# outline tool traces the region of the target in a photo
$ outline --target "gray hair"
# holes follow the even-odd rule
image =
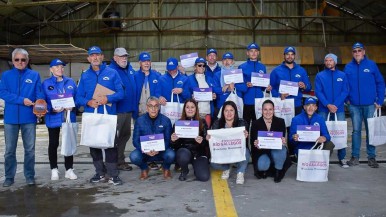
[[[29,55],[27,51],[25,49],[21,48],[17,48],[13,50],[12,55],[12,60],[15,58],[16,54],[19,54],[17,53],[25,55],[27,59],[29,59]]]
[[[159,99],[158,98],[154,96],[150,96],[147,100],[146,103],[147,104],[151,101],[156,101],[159,105]]]

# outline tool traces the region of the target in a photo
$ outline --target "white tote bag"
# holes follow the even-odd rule
[[[174,102],[173,96],[173,92],[171,95],[171,102],[166,102],[166,104],[165,106],[161,106],[161,114],[165,115],[166,116],[170,119],[172,126],[175,122],[175,121],[181,118],[183,108],[183,104],[181,104],[179,100],[179,96],[177,94],[177,102]]]
[[[66,156],[71,156],[75,154],[77,149],[77,137],[78,127],[77,123],[72,123],[71,120],[70,116],[71,112],[69,109],[66,114],[66,122],[62,123],[62,137],[61,142],[62,140],[61,149],[61,155]]]
[[[386,144],[386,116],[381,116],[381,109],[376,109],[372,118],[368,118],[367,120],[368,124],[369,138],[369,144],[375,146],[383,145]]]
[[[236,88],[231,92],[227,98],[226,101],[232,101],[236,104],[238,112],[239,119],[243,117],[243,108],[244,106],[243,99],[237,95],[236,90]],[[223,107],[221,107],[218,114],[218,118],[221,118],[222,108]]]
[[[323,144],[318,147],[318,149],[314,149],[317,144],[316,142],[315,145],[309,150],[303,149],[299,149],[298,155],[297,172],[297,176],[296,180],[300,181],[309,182],[324,182],[328,181],[329,162],[330,150],[320,150],[323,148]]]
[[[268,97],[259,98],[255,98],[255,109],[256,119],[260,118],[262,115],[262,106],[265,100],[270,100],[274,103],[275,109],[275,116],[277,117],[281,117],[281,105],[282,103],[280,98],[272,97],[272,95],[270,91],[270,96]],[[266,91],[264,91],[264,96],[266,95]]]
[[[281,114],[279,117],[283,118],[285,121],[286,127],[290,127],[291,125],[292,118],[295,116],[295,112],[294,99],[292,98],[289,99],[281,100]]]
[[[235,128],[228,128],[224,129],[208,130],[207,134],[210,135],[209,145],[211,154],[211,163],[223,164],[234,163],[244,161],[246,160],[245,155],[246,151],[246,140],[244,134],[245,127],[237,127]]]
[[[104,105],[104,114],[97,113],[97,108],[95,108],[94,113],[82,113],[82,123],[81,138],[80,145],[88,146],[88,147],[104,149],[110,148],[114,147],[114,141],[116,133],[117,121],[117,115],[112,115],[108,114],[106,109],[106,105]]]
[[[334,121],[329,121],[330,119],[330,112],[327,117],[327,121],[326,122],[327,128],[331,137],[331,142],[333,142],[335,146],[334,149],[337,150],[348,147],[347,146],[347,121],[339,121],[338,122],[336,112]]]

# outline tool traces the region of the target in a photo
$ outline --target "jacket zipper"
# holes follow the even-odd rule
[[[20,86],[21,72],[19,71],[18,86],[18,96],[20,96]],[[17,107],[18,113],[17,111],[18,115],[18,123],[20,123],[20,108],[19,103]]]
[[[357,76],[358,84],[358,91],[359,101],[359,105],[361,105],[361,101],[360,103],[361,100],[359,88],[360,88],[360,73],[359,75],[360,71],[359,68],[360,64],[357,63],[357,74],[358,78]]]
[[[331,82],[332,86],[331,84],[332,87],[332,100],[334,100],[335,99],[334,94],[334,75],[333,71],[330,70],[332,74],[332,81],[331,79],[332,83]]]

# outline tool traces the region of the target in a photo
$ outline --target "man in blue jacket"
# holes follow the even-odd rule
[[[221,69],[218,63],[217,62],[217,53],[216,49],[212,48],[211,48],[207,50],[206,62],[207,61],[205,73],[208,76],[213,78],[216,73],[221,70]]]
[[[252,73],[261,73],[266,74],[266,66],[261,63],[258,60],[260,52],[260,46],[256,43],[252,43],[247,46],[247,51],[246,53],[248,57],[247,61],[237,68],[242,69],[243,73],[244,81],[247,87],[247,91],[245,92],[243,97],[244,101],[243,118],[246,122],[248,127],[251,121],[256,120],[255,105],[255,98],[264,98],[264,90],[270,91],[272,89],[270,85],[266,88],[262,87],[253,86],[252,82],[251,84]]]
[[[114,70],[108,67],[103,62],[104,56],[101,49],[96,46],[91,46],[88,51],[88,60],[90,63],[90,68],[84,72],[81,76],[76,97],[76,101],[79,106],[84,106],[84,112],[93,113],[96,108],[99,113],[104,113],[104,105],[106,107],[108,114],[117,114],[117,102],[124,98],[124,92],[119,74]],[[119,173],[117,167],[117,147],[104,149],[105,153],[105,165],[103,161],[102,149],[90,147],[90,153],[93,159],[93,163],[96,171],[96,174],[90,179],[90,183],[107,182],[106,171],[109,177],[108,182],[114,185],[121,185],[122,182],[118,175]],[[94,97],[94,92],[98,84],[115,92],[113,94]]]
[[[317,100],[311,97],[310,97],[305,100],[304,106],[304,110],[298,115],[293,118],[291,124],[289,136],[289,140],[291,144],[295,147],[295,154],[297,155],[299,149],[311,149],[317,141],[319,143],[317,147],[324,143],[323,150],[329,150],[331,155],[334,148],[334,144],[330,140],[331,138],[328,131],[324,118],[316,113],[317,108]],[[320,127],[320,137],[314,142],[303,142],[299,141],[299,136],[297,133],[297,125],[312,125]]]
[[[5,178],[3,185],[3,187],[10,187],[14,182],[17,166],[16,155],[17,142],[20,129],[21,131],[24,149],[24,176],[28,185],[35,185],[35,151],[36,129],[37,118],[33,113],[33,106],[36,99],[45,99],[41,86],[41,82],[39,73],[28,68],[27,67],[29,60],[29,55],[27,51],[17,47],[12,53],[12,62],[14,66],[13,68],[7,71],[3,72],[0,84],[0,96],[5,101],[4,120],[5,152],[4,156]]]
[[[366,130],[366,146],[368,158],[368,165],[372,168],[378,168],[379,166],[376,160],[376,149],[374,145],[369,144],[369,136],[367,118],[373,117],[375,109],[379,109],[384,102],[385,88],[385,83],[383,77],[378,68],[375,62],[366,57],[365,48],[362,43],[357,42],[352,47],[353,60],[345,66],[344,71],[348,79],[350,90],[347,100],[352,121],[353,128],[352,139],[352,157],[348,163],[351,167],[359,164],[361,141],[362,120],[365,122]]]
[[[325,65],[325,69],[317,74],[315,80],[315,94],[319,101],[318,105],[319,109],[319,113],[325,120],[330,121],[334,120],[336,115],[338,121],[345,121],[344,102],[349,93],[349,89],[348,80],[345,73],[336,68],[337,60],[337,56],[331,53],[326,55],[324,61]],[[346,153],[346,148],[342,148],[338,150],[338,157],[339,163],[342,168],[347,168],[349,167],[345,159]],[[330,114],[330,120],[327,120],[329,112]]]
[[[136,85],[134,77],[135,72],[132,67],[128,61],[128,54],[125,48],[120,47],[115,49],[113,59],[110,64],[109,67],[117,71],[122,81],[123,86],[125,93],[123,99],[117,102],[117,133],[115,142],[118,148],[118,169],[129,171],[133,169],[129,164],[125,162],[125,153],[126,144],[129,140],[131,136],[131,119],[137,117],[138,107],[136,95]]]
[[[172,127],[170,119],[163,115],[159,113],[160,106],[158,98],[152,96],[148,98],[146,105],[147,105],[147,113],[142,115],[136,120],[134,128],[133,139],[133,144],[135,149],[130,155],[130,159],[132,163],[140,167],[141,171],[140,180],[144,180],[148,178],[149,169],[148,168],[147,162],[152,161],[163,161],[163,174],[165,179],[171,179],[170,167],[174,160],[175,156],[175,152],[170,147],[170,143]],[[163,134],[165,147],[165,151],[155,151],[143,152],[141,148],[141,144],[140,137],[142,136],[153,135],[156,134]]]

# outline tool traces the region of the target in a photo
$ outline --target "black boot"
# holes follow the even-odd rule
[[[266,179],[267,177],[266,171],[255,171],[255,173],[254,174],[257,179]]]
[[[180,182],[181,181],[185,181],[187,178],[188,172],[189,174],[189,169],[181,171],[181,173],[179,177]]]
[[[277,183],[281,182],[282,178],[282,170],[279,170],[275,169],[274,178],[274,182]]]

